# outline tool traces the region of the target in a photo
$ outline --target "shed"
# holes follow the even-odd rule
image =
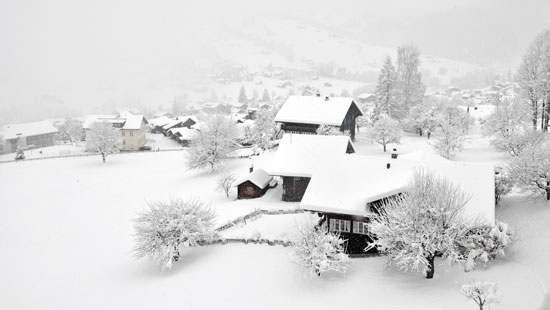
[[[269,187],[270,182],[273,180],[273,176],[269,175],[264,169],[258,169],[254,170],[251,166],[251,172],[246,176],[238,180],[235,184],[238,189],[238,199],[246,199],[257,198],[263,196],[267,191]]]

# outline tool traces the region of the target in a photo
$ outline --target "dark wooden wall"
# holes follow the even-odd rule
[[[282,123],[281,125],[281,129],[288,133],[309,133],[316,134],[316,131],[319,126],[320,125],[313,124],[293,123]]]
[[[357,234],[353,233],[353,221],[362,222],[370,222],[370,218],[366,217],[357,216],[341,214],[329,213],[324,213],[325,220],[328,227],[330,231],[330,219],[339,219],[346,220],[350,221],[350,233],[340,232],[340,237],[345,240],[347,240],[346,249],[346,253],[351,254],[356,254],[375,253],[379,252],[374,248],[366,252],[365,249],[373,240],[371,236],[362,234]]]
[[[355,140],[356,124],[356,117],[360,116],[362,115],[355,103],[352,103],[346,115],[340,128],[342,132],[346,131],[346,130],[350,132],[350,136],[353,141]]]
[[[268,188],[268,186],[267,186],[263,189],[260,188],[253,183],[249,181],[246,181],[238,185],[238,199],[246,199],[257,198],[262,196],[267,192]],[[253,187],[254,191],[253,195],[249,195],[248,192],[248,187]]]
[[[301,201],[309,183],[311,178],[307,177],[287,177],[283,176],[283,191],[282,200],[284,201],[297,202]]]

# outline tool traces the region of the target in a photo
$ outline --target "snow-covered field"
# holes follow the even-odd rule
[[[148,261],[132,258],[133,234],[132,220],[148,201],[179,196],[199,197],[211,203],[218,215],[217,226],[257,209],[295,209],[299,204],[281,202],[281,185],[260,199],[236,201],[234,191],[229,198],[214,190],[216,180],[222,172],[190,171],[185,168],[185,151],[179,152],[145,152],[109,156],[103,165],[99,156],[42,160],[0,164],[0,309],[144,309],[159,308],[214,309],[348,308],[397,309],[475,309],[476,305],[460,295],[460,286],[471,279],[497,282],[503,301],[490,309],[539,309],[550,285],[550,228],[550,206],[544,201],[527,198],[517,193],[504,199],[496,215],[513,226],[519,235],[512,253],[506,258],[490,263],[487,269],[465,274],[458,266],[437,265],[435,279],[427,280],[419,273],[403,273],[393,268],[384,269],[385,257],[354,258],[349,273],[342,275],[329,273],[320,278],[306,279],[289,258],[290,248],[279,246],[234,244],[207,246],[191,250],[171,270],[162,272]],[[309,220],[308,214],[292,215],[265,215],[223,233],[228,237],[250,236],[259,232],[263,237],[281,239],[294,237],[297,232],[296,224]],[[494,151],[485,139],[475,134],[457,159],[467,161],[500,162],[507,157]],[[275,153],[269,152],[253,159],[234,159],[227,162],[226,169],[238,175],[247,173],[250,164],[261,168],[269,163]],[[397,146],[401,155],[421,149],[432,152],[426,138],[409,135]],[[358,153],[385,156],[380,145],[372,144],[360,133],[356,146]]]

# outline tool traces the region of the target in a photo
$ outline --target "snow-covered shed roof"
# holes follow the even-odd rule
[[[162,128],[166,130],[170,129],[173,127],[186,122],[186,121],[191,120],[195,123],[197,123],[198,122],[195,116],[180,116],[175,119],[171,119],[169,122],[164,125],[162,125]]]
[[[152,126],[156,127],[157,126],[163,126],[167,124],[173,120],[171,117],[165,116],[161,116],[149,120],[149,124]]]
[[[27,137],[32,136],[58,132],[57,128],[54,127],[50,122],[46,121],[38,121],[40,122],[35,122],[5,125],[2,129],[1,132],[3,139],[7,140],[14,139],[18,138],[19,136],[23,136]]]
[[[411,180],[415,169],[426,169],[446,178],[458,186],[471,197],[464,210],[466,216],[478,218],[492,224],[495,220],[494,181],[494,169],[491,164],[457,162],[445,160],[436,161],[410,160],[401,157],[397,159],[387,159],[356,155],[327,157],[318,165],[308,186],[301,202],[301,208],[314,211],[364,216],[371,214],[368,203],[403,192]],[[391,163],[388,170],[386,164]]]
[[[271,175],[303,177],[311,177],[320,159],[332,155],[346,154],[349,146],[354,153],[353,145],[348,136],[313,135],[301,134],[293,134],[285,133],[279,144],[277,153],[271,165],[267,170]]]
[[[89,115],[85,120],[83,123],[83,128],[86,129],[90,129],[93,124],[97,122],[102,121],[113,120],[117,118],[115,115]]]
[[[274,178],[270,175],[264,170],[260,168],[256,169],[251,173],[246,176],[241,178],[234,183],[234,186],[237,186],[247,181],[251,182],[257,186],[262,189],[266,187],[271,181]]]
[[[121,129],[132,130],[139,130],[143,121],[147,124],[147,121],[143,115],[126,115],[128,116],[124,117],[125,121],[124,125]]]
[[[275,117],[275,122],[288,122],[295,123],[316,124],[340,126],[343,122],[346,115],[352,104],[355,105],[353,98],[347,97],[329,97],[307,96],[289,96],[285,103]],[[359,107],[356,108],[360,111]]]
[[[198,134],[198,130],[194,129],[189,129],[185,127],[180,127],[182,128],[173,128],[168,131],[175,135],[178,134],[180,140],[192,140],[196,139]]]

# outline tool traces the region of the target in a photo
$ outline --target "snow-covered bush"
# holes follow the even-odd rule
[[[230,190],[234,187],[234,184],[236,181],[235,175],[231,173],[226,171],[227,172],[223,172],[223,173],[217,181],[216,190],[220,192],[226,193],[226,197],[229,197]]]
[[[335,126],[325,125],[321,125],[317,128],[316,133],[319,135],[336,135],[340,136],[341,135],[345,135],[349,136],[350,135],[349,131],[346,131],[342,132],[339,128]]]
[[[201,128],[196,140],[194,140],[189,149],[188,158],[188,166],[192,169],[198,169],[206,167],[213,169],[225,159],[228,153],[232,151],[238,146],[236,142],[238,135],[236,124],[231,120],[221,115],[217,115],[207,119],[205,123]]]
[[[86,136],[86,141],[88,150],[100,153],[102,157],[103,162],[105,164],[106,158],[109,154],[118,153],[121,146],[121,138],[120,129],[113,127],[113,125],[107,122],[97,122],[92,124],[90,130],[87,131]]]
[[[471,281],[470,283],[464,284],[461,288],[462,293],[466,298],[471,299],[479,306],[479,310],[483,310],[485,305],[488,305],[494,303],[499,303],[501,298],[498,293],[497,284],[493,282],[489,282]]]
[[[292,261],[304,269],[306,275],[311,276],[315,275],[320,276],[325,272],[330,271],[345,272],[350,262],[351,262],[347,254],[345,254],[345,241],[340,238],[338,234],[329,231],[324,227],[320,227],[310,224],[308,228],[300,229],[301,234],[298,241],[294,243],[292,251]]]
[[[495,174],[495,203],[498,204],[501,198],[511,192],[513,185],[512,179],[508,176],[508,174],[503,172],[502,170],[499,174]]]
[[[435,175],[432,171],[418,170],[414,172],[412,182],[401,196],[389,200],[380,210],[380,214],[374,216],[370,228],[377,238],[376,243],[368,247],[376,246],[381,252],[389,254],[388,266],[394,263],[402,270],[414,270],[423,272],[427,278],[433,278],[435,265],[434,261],[436,256],[441,256],[449,263],[459,262],[461,254],[457,240],[466,234],[467,230],[462,214],[464,206],[470,198],[457,187],[445,178]]]
[[[508,165],[508,169],[511,178],[517,186],[526,191],[530,191],[534,193],[539,193],[545,195],[546,199],[550,201],[550,140],[543,143],[527,146],[519,155],[511,160]]]
[[[171,268],[173,263],[179,260],[183,250],[189,247],[194,247],[199,246],[201,242],[212,240],[215,234],[213,229],[214,223],[214,212],[204,203],[197,199],[188,199],[174,198],[167,201],[148,202],[148,210],[143,212],[134,220],[134,224],[136,243],[133,252],[137,258],[141,258],[146,257],[162,267],[162,269]]]
[[[373,140],[382,145],[385,153],[387,149],[387,144],[392,143],[399,143],[402,133],[399,123],[397,120],[392,119],[386,115],[380,115],[377,121],[374,122],[373,127],[369,129],[369,137]]]
[[[511,244],[513,236],[513,232],[506,223],[496,221],[498,222],[493,226],[479,226],[470,229],[465,236],[458,241],[459,244],[464,250],[463,258],[465,271],[471,271],[475,269],[476,263],[480,262],[485,265],[491,260],[505,256],[505,253]]]

